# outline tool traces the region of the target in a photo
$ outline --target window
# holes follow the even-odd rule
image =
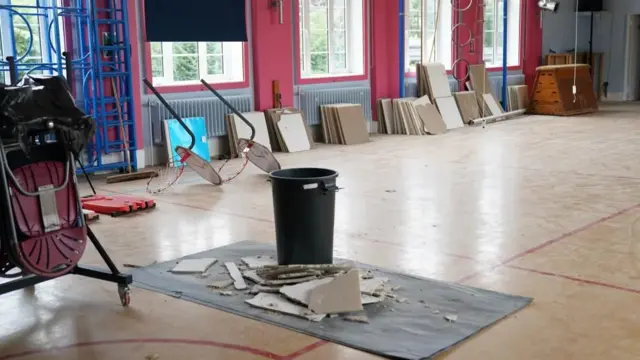
[[[20,13],[23,17],[9,11],[0,11],[0,60],[4,63],[7,56],[13,56],[16,60],[20,70],[18,76],[23,77],[26,73],[33,74],[58,74],[50,67],[25,67],[20,65],[42,63],[56,63],[58,54],[63,51],[55,51],[57,44],[55,40],[55,27],[49,26],[54,15],[52,11],[27,7],[38,6],[38,0],[7,0],[8,5],[16,12]],[[65,50],[63,17],[59,16],[58,29],[60,36],[60,47]],[[0,74],[0,82],[9,83],[9,71]],[[62,6],[62,0],[58,0],[58,6]]]
[[[421,59],[425,62],[439,62],[444,64],[446,69],[451,70],[452,58],[451,52],[452,46],[452,12],[451,1],[447,0],[405,0],[406,11],[405,22],[405,68],[407,72],[416,72],[416,64],[420,63]],[[425,9],[422,17],[421,15],[421,8]]]
[[[301,78],[307,78],[335,76],[364,75],[364,33],[363,0],[299,0],[299,8],[300,30],[299,37]]]
[[[503,18],[504,0],[485,0],[484,18],[483,53],[484,60],[488,67],[501,67],[503,64]],[[509,0],[508,4],[507,31],[507,62],[508,66],[518,66],[520,61],[520,32],[521,10],[521,0]]]
[[[150,46],[151,52],[150,57],[153,82],[155,86],[170,85],[186,85],[199,82],[202,78],[211,83],[238,82],[244,81],[244,56],[243,42],[151,42]]]

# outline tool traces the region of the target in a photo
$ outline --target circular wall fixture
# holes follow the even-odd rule
[[[473,33],[470,27],[465,23],[459,23],[452,27],[452,40],[453,44],[459,47],[463,47],[469,45],[471,42],[473,38]],[[457,43],[455,33],[458,28],[463,28],[467,30],[468,34],[468,39],[462,43]]]
[[[456,81],[466,81],[469,77],[469,70],[468,70],[470,65],[468,61],[467,60],[463,58],[458,58],[460,59],[456,59],[452,65],[452,75]],[[465,64],[465,77],[461,78],[456,77],[456,72],[455,70],[457,65],[461,62]]]

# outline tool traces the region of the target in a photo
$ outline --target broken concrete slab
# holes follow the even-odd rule
[[[279,292],[289,299],[298,303],[305,305],[309,305],[309,297],[312,289],[320,285],[325,284],[333,280],[332,278],[322,278],[324,279],[319,279],[292,285],[282,287]]]
[[[363,279],[360,283],[360,292],[367,295],[380,296],[381,289],[386,282],[388,282],[388,278],[379,277],[375,277],[370,279]]]
[[[448,314],[444,316],[444,319],[448,322],[452,323],[457,321],[458,317],[457,315],[452,314]]]
[[[320,321],[327,316],[325,314],[315,314],[311,311],[303,306],[297,305],[285,299],[280,295],[268,293],[261,293],[252,298],[244,301],[255,307],[301,317],[316,322]]]
[[[379,297],[363,294],[361,294],[361,301],[362,305],[367,305],[381,302],[385,300],[383,297]]]
[[[364,280],[372,279],[375,277],[374,273],[370,270],[363,270],[361,269],[359,270],[360,274],[360,278]]]
[[[246,264],[249,269],[257,269],[266,266],[273,266],[278,265],[276,259],[270,256],[264,255],[257,255],[259,256],[243,257],[240,259]]]
[[[234,281],[234,287],[238,290],[243,290],[247,288],[247,286],[241,273],[234,262],[226,262],[225,265],[230,275]]]
[[[322,275],[322,272],[313,270],[307,270],[309,271],[296,272],[277,275],[277,279],[292,279],[311,276],[317,276]]]
[[[335,277],[325,284],[322,284],[311,289],[309,296],[309,308],[316,313],[321,313],[325,314],[332,313],[341,313],[359,311],[363,310],[361,299],[360,286],[360,278],[358,270],[353,269],[347,272],[346,274]]]
[[[369,320],[367,316],[365,315],[349,315],[343,317],[343,320],[352,322],[365,323],[369,323]]]
[[[214,289],[223,289],[228,287],[232,285],[235,282],[232,280],[218,280],[220,281],[214,281],[206,286]]]
[[[269,293],[279,293],[279,292],[281,288],[276,286],[276,287],[258,285],[254,285],[250,290],[249,293],[254,295],[262,292]]]
[[[307,277],[291,279],[286,279],[268,280],[264,280],[263,284],[266,285],[274,286],[281,285],[298,284],[299,283],[306,282],[317,279],[317,276],[309,276]]]
[[[318,271],[324,275],[328,275],[335,274],[341,271],[346,271],[351,269],[352,267],[348,265],[319,264],[318,264],[312,264],[308,265],[299,265],[267,266],[257,269],[257,275],[265,279],[277,279],[279,275],[285,274],[305,272],[313,271],[314,272]]]
[[[242,272],[242,276],[247,279],[255,283],[260,285],[277,286],[281,286],[285,285],[296,284],[313,280],[318,278],[315,275],[298,278],[288,279],[268,279],[264,278],[258,274],[256,270],[250,270]]]
[[[250,270],[248,271],[244,271],[242,274],[243,277],[257,284],[264,284],[264,282],[265,280],[259,276],[257,274],[255,270]]]
[[[180,261],[175,267],[171,269],[171,272],[177,274],[186,274],[203,273],[208,270],[211,266],[217,262],[217,259],[213,258],[203,258],[199,259],[185,259]]]

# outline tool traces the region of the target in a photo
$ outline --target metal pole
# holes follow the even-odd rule
[[[594,64],[593,59],[593,40],[594,20],[594,13],[592,10],[590,18],[590,30],[589,51],[589,58],[590,72],[591,75],[593,80],[594,74],[593,68]],[[600,79],[597,80],[600,81]]]
[[[398,28],[399,37],[398,35],[399,43],[399,94],[400,98],[404,98],[405,96],[405,58],[405,0],[398,0],[399,22]]]
[[[250,127],[251,131],[250,141],[253,141],[255,136],[255,128],[251,122],[250,122],[235,108],[221,95],[203,79],[200,79],[201,83],[219,99],[224,104],[236,115],[247,125]]]
[[[17,80],[17,72],[15,58],[12,56],[8,56],[7,58],[6,56],[7,63],[8,61],[9,73],[10,85],[16,85],[18,81]]]
[[[503,50],[502,89],[502,105],[505,110],[507,107],[507,83],[508,53],[508,16],[508,0],[503,0],[504,7],[503,8]]]
[[[165,107],[170,114],[176,118],[176,119],[185,130],[191,138],[191,142],[188,148],[190,151],[195,145],[195,136],[192,131],[188,127],[177,113],[168,103],[164,98],[150,82],[144,77],[143,82],[154,94],[158,99]]]
[[[66,75],[67,81],[69,88],[71,92],[73,88],[73,77],[72,62],[71,55],[70,53],[66,51],[62,53],[62,57],[63,56],[65,61]]]
[[[511,118],[516,117],[521,115],[525,115],[527,109],[514,110],[516,111],[507,112],[499,114],[476,119],[470,121],[469,126],[475,126],[483,124],[483,122],[487,124],[499,121],[509,120]]]

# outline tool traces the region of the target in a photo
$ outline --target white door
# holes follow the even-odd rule
[[[634,76],[632,79],[634,85],[633,92],[633,96],[632,100],[640,100],[640,15],[633,15],[634,23],[633,32],[634,36],[633,41],[635,45],[633,54],[635,55],[635,61],[630,64],[635,70]]]
[[[639,31],[638,26],[640,26],[638,15],[629,15],[627,23],[626,53],[625,74],[625,96],[624,100],[635,100],[638,96],[640,90],[638,85],[638,58],[639,60],[638,51],[640,51],[639,40]]]

